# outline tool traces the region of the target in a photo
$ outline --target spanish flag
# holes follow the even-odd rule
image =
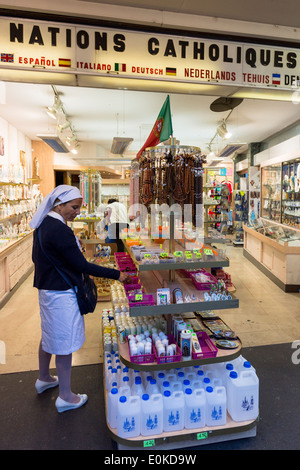
[[[59,58],[59,67],[71,67],[71,59],[61,58]]]
[[[137,154],[137,161],[143,152],[146,148],[154,146],[161,142],[163,142],[168,139],[173,133],[172,121],[171,117],[170,102],[169,95],[168,95],[163,105],[157,118],[150,134],[149,134],[148,138],[143,146]]]

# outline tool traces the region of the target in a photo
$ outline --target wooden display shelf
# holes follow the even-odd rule
[[[127,343],[122,344],[118,341],[120,359],[123,364],[132,369],[143,371],[166,370],[173,369],[181,367],[188,367],[198,365],[218,363],[231,361],[236,358],[241,354],[242,344],[240,340],[233,340],[239,343],[239,347],[233,350],[218,349],[217,355],[215,357],[203,358],[199,359],[183,360],[177,362],[173,362],[160,364],[156,363],[158,362],[139,364],[131,362]]]
[[[150,271],[138,273],[141,283],[144,287],[146,294],[152,294],[156,302],[156,290],[162,287],[169,287],[171,295],[172,297],[172,291],[175,287],[179,287],[182,289],[183,295],[194,295],[202,300],[193,302],[186,302],[181,304],[157,305],[148,306],[137,305],[133,307],[130,307],[130,316],[138,316],[160,314],[171,314],[184,313],[192,311],[216,310],[220,310],[239,307],[239,300],[232,295],[232,300],[216,301],[205,301],[203,297],[204,291],[197,290],[191,280],[184,277],[181,273],[177,272],[175,274],[175,281],[173,282],[168,280],[168,271]]]

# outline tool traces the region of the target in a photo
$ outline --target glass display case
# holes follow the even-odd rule
[[[300,230],[300,157],[291,160],[269,165],[267,164],[261,168],[261,180],[262,184],[261,191],[261,203],[260,214],[262,218],[296,228]]]
[[[259,233],[260,233],[277,242],[282,245],[289,246],[295,246],[300,247],[300,231],[277,223],[263,219],[257,219],[249,223],[251,227],[255,229]]]
[[[281,222],[281,164],[276,164],[278,165],[273,165],[262,167],[261,180],[261,191],[261,216],[272,221]]]
[[[281,220],[283,224],[300,228],[300,158],[290,162],[283,162],[282,167],[282,215]]]

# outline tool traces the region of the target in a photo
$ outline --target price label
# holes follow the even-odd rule
[[[183,256],[183,252],[181,251],[175,251],[174,254],[175,257],[182,257]]]
[[[185,255],[186,259],[192,259],[192,252],[190,251],[185,251]]]
[[[136,294],[135,297],[135,301],[142,301],[143,299],[143,294]]]
[[[161,258],[165,258],[168,257],[168,253],[164,252],[163,251],[160,255]]]
[[[145,253],[144,256],[145,259],[151,259],[151,254],[149,253]]]
[[[196,259],[200,259],[201,257],[201,253],[200,252],[196,252]]]
[[[206,432],[200,432],[202,433],[197,433],[197,440],[199,440],[206,439],[208,435],[208,433]]]
[[[143,441],[143,447],[151,447],[155,445],[155,440],[153,439],[149,440],[147,440]]]
[[[205,254],[208,255],[212,255],[213,253],[212,254],[212,249],[210,248],[205,248],[204,251]]]

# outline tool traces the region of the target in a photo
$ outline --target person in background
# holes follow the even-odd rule
[[[106,208],[105,215],[105,219],[100,222],[101,226],[106,225],[108,234],[105,240],[106,243],[116,243],[118,252],[124,252],[124,246],[123,242],[121,238],[121,231],[124,229],[129,227],[129,221],[126,207],[116,199],[109,199]]]
[[[38,289],[42,336],[39,348],[39,376],[35,384],[35,388],[39,394],[50,388],[59,386],[59,395],[55,403],[58,413],[81,407],[88,399],[87,394],[74,394],[71,389],[71,377],[72,353],[80,349],[85,340],[85,331],[84,318],[80,313],[75,292],[66,282],[54,267],[56,266],[69,278],[74,286],[80,285],[83,273],[93,276],[118,280],[124,282],[128,279],[126,274],[114,269],[105,268],[87,261],[80,250],[80,246],[72,230],[66,223],[73,221],[80,212],[82,197],[78,189],[68,185],[60,185],[53,190],[43,201],[29,225],[34,228],[32,257],[35,268],[33,285]],[[51,376],[49,368],[52,355],[56,355],[56,368],[58,376]],[[42,246],[39,239],[38,232],[41,238]]]

